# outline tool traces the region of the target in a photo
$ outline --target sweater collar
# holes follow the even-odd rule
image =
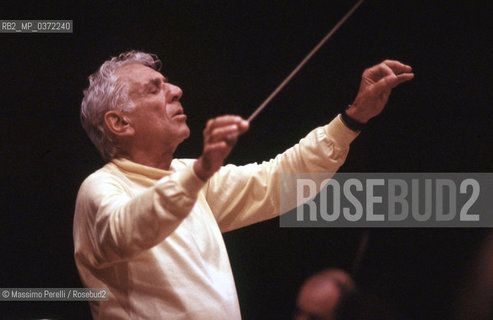
[[[152,167],[151,167],[136,163],[124,158],[119,158],[117,159],[113,159],[111,162],[127,175],[142,175],[149,178],[154,179],[161,179],[162,177],[170,175],[174,170],[172,166],[171,166],[170,170],[164,170]]]

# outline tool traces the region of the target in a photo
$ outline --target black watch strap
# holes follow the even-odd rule
[[[361,123],[353,119],[349,116],[347,114],[347,110],[352,106],[350,105],[341,113],[341,117],[346,126],[350,129],[354,131],[360,131],[364,129],[366,125],[366,124]]]

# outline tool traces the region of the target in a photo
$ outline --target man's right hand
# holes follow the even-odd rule
[[[204,140],[204,146],[202,155],[196,160],[193,166],[196,175],[204,181],[208,180],[222,165],[236,143],[239,136],[247,131],[249,127],[249,122],[243,119],[239,116],[229,115],[225,115],[209,120],[203,132]]]

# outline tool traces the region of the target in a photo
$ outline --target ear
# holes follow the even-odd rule
[[[115,110],[112,110],[105,113],[104,117],[104,121],[107,127],[111,132],[117,136],[132,136],[135,132],[134,128],[131,125],[127,117],[119,111]]]

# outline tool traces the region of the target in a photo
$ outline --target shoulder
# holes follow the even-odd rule
[[[77,201],[90,199],[94,199],[102,196],[114,190],[123,189],[125,183],[124,180],[126,179],[124,175],[117,168],[114,164],[108,162],[108,164],[89,175],[82,183],[79,189],[77,197]]]
[[[109,181],[118,179],[118,170],[113,164],[109,163],[108,164],[89,175],[82,183],[80,189],[91,187],[98,185],[105,182],[105,181]]]

